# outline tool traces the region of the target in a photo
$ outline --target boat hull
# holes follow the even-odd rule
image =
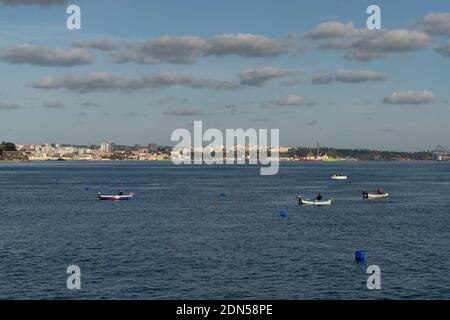
[[[331,179],[334,180],[346,180],[349,178],[346,176],[332,176]]]
[[[389,193],[381,193],[383,194],[375,193],[371,193],[363,191],[363,198],[368,199],[376,199],[385,198],[389,197]]]
[[[125,195],[99,195],[99,200],[104,201],[128,201],[132,199],[133,198],[133,194],[129,194]]]
[[[312,206],[330,206],[332,205],[332,201],[331,199],[325,200],[306,200],[299,196],[298,198],[299,202],[299,205]]]

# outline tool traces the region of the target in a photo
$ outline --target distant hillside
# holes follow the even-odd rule
[[[15,144],[8,142],[2,142],[0,145],[0,160],[3,161],[26,161],[28,160],[27,156],[24,155],[20,152],[16,150],[16,148]]]
[[[382,160],[386,161],[407,160],[433,160],[433,153],[427,151],[419,152],[406,152],[384,151],[380,151],[364,149],[342,149],[326,148],[320,148],[320,154],[324,154],[334,158],[348,158],[365,161],[378,161]],[[300,147],[290,149],[288,152],[283,154],[282,156],[294,158],[304,157],[310,154],[317,155],[317,149],[311,148]]]
[[[0,145],[0,154],[4,152],[2,151],[17,151],[16,148],[15,144],[10,142],[2,142]]]

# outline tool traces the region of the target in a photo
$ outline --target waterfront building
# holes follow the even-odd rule
[[[101,149],[100,147],[101,151],[102,151],[106,153],[112,153],[113,151],[113,145],[111,141],[106,141],[101,144]]]
[[[148,151],[151,153],[156,153],[158,151],[158,147],[157,144],[153,143],[150,143],[148,146]]]

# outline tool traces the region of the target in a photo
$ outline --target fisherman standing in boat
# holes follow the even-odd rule
[[[123,191],[119,189],[117,192],[117,195],[122,196],[123,195]]]
[[[383,189],[379,187],[378,187],[376,191],[378,195],[379,194],[384,194],[385,193]]]
[[[317,201],[321,201],[323,198],[323,196],[319,193],[316,198]]]

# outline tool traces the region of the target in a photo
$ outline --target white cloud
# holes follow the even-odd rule
[[[179,64],[191,63],[201,55],[206,45],[205,41],[199,37],[187,36],[183,37],[171,36],[162,36],[158,38],[141,43],[135,42],[126,43],[124,51],[113,54],[113,59],[116,63],[135,62],[141,64],[152,64],[164,62]]]
[[[357,83],[369,81],[382,81],[386,79],[385,75],[371,70],[352,70],[338,69],[335,75],[328,73],[323,73],[317,74],[312,76],[311,83],[317,85],[321,85],[328,84],[334,81],[348,83]]]
[[[95,61],[95,56],[88,52],[82,49],[75,49],[68,51],[64,51],[63,49],[27,44],[19,45],[6,49],[0,49],[0,61],[16,64],[25,64],[41,66],[51,66],[68,67],[91,64]]]
[[[306,38],[321,39],[328,38],[349,37],[353,36],[359,33],[359,30],[355,29],[352,23],[344,24],[340,22],[332,21],[327,21],[329,22],[324,22],[315,27],[314,30],[305,34]]]
[[[288,96],[280,99],[276,101],[275,101],[278,106],[313,106],[317,104],[316,102],[310,101],[306,101],[303,97],[294,95],[290,95]]]
[[[409,104],[413,105],[426,104],[434,103],[436,100],[436,98],[432,92],[426,90],[420,91],[414,91],[411,90],[407,91],[397,91],[388,96],[383,99],[383,103],[390,104]]]
[[[178,85],[189,87],[195,89],[199,89],[203,88],[217,90],[234,90],[240,87],[236,84],[231,82],[178,75],[170,73],[162,73],[146,76],[139,78],[134,78],[108,73],[94,72],[84,76],[77,76],[69,75],[59,78],[48,76],[40,79],[30,84],[30,86],[36,89],[65,89],[82,93],[98,91],[129,91],[147,89],[162,89]]]
[[[426,33],[406,30],[402,29],[397,30],[381,31],[371,31],[374,33],[367,37],[367,35],[360,39],[352,45],[353,48],[377,52],[391,53],[394,52],[403,52],[425,48],[430,45],[431,39]]]
[[[441,35],[450,36],[450,13],[446,13],[442,12],[440,13],[432,12],[423,17],[421,25],[422,29],[429,34],[434,35]]]
[[[239,74],[239,77],[242,85],[255,86],[259,87],[268,82],[277,78],[280,78],[298,74],[298,72],[294,72],[282,69],[271,67],[264,67],[256,69],[251,69],[243,71]]]
[[[349,60],[370,61],[377,59],[383,59],[394,53],[400,53],[418,50],[430,47],[432,42],[430,36],[423,32],[419,31],[412,31],[404,29],[388,30],[369,30],[365,28],[355,29],[351,23],[345,24],[339,22],[331,21],[322,23],[312,31],[305,34],[306,38],[310,39],[313,43],[312,47],[321,50],[330,50],[343,51],[345,58]]]
[[[340,82],[351,83],[356,83],[370,81],[381,81],[387,79],[383,74],[370,70],[347,70],[341,69],[336,71],[335,80]]]
[[[239,33],[237,34],[226,34],[214,36],[210,38],[203,38],[195,36],[173,36],[167,35],[154,39],[143,42],[128,42],[121,46],[123,50],[112,55],[114,62],[119,63],[134,62],[140,64],[172,63],[177,64],[185,64],[192,63],[202,56],[221,56],[234,55],[246,58],[273,57],[286,53],[288,49],[284,47],[279,40],[271,39],[260,35]]]
[[[272,57],[280,55],[286,51],[279,42],[279,41],[259,35],[249,34],[244,34],[226,34],[213,37],[207,41],[207,46],[205,52],[206,55],[213,55],[217,56],[228,55],[235,55],[243,57]]]

